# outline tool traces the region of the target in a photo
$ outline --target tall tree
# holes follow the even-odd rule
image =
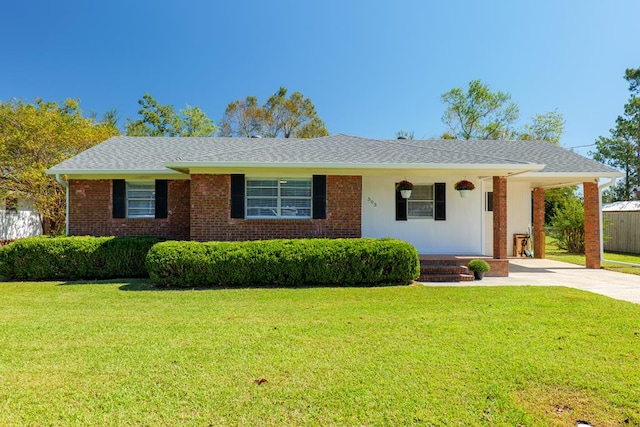
[[[595,152],[590,153],[596,160],[622,170],[625,174],[623,184],[615,187],[615,197],[619,200],[629,200],[635,196],[633,189],[640,187],[640,68],[625,70],[624,78],[629,84],[630,98],[624,106],[624,114],[617,117],[615,127],[610,130],[610,136],[597,138]]]
[[[227,137],[249,137],[257,135],[275,138],[279,137],[286,138],[309,138],[329,135],[326,126],[317,113],[311,99],[307,98],[300,92],[294,92],[287,98],[287,88],[282,87],[261,106],[258,105],[257,97],[249,96],[244,99],[231,102],[227,107],[220,123],[219,135]]]
[[[187,105],[187,109],[181,110],[178,114],[173,106],[168,104],[164,105],[161,104],[149,94],[145,93],[138,103],[141,107],[138,114],[142,117],[136,120],[128,119],[125,125],[126,134],[129,136],[161,136],[178,137],[201,136],[213,136],[216,131],[216,127],[213,121],[207,117],[205,113],[198,107],[194,107]]]
[[[58,233],[63,229],[65,214],[65,190],[53,177],[46,174],[46,169],[119,133],[113,122],[105,121],[97,121],[93,118],[83,116],[77,100],[68,99],[59,104],[36,99],[32,105],[19,100],[0,102],[0,194],[28,198],[40,216],[44,230],[49,233]]]
[[[469,87],[466,92],[460,88],[455,88],[442,95],[442,100],[447,106],[443,119],[449,129],[441,135],[441,139],[488,139],[492,140],[516,138],[523,140],[543,140],[559,145],[564,129],[565,122],[562,114],[556,110],[541,114],[536,114],[520,130],[516,127],[519,111],[518,105],[512,101],[509,93],[499,91],[494,92],[479,80],[469,82]],[[545,223],[550,224],[557,212],[561,211],[576,198],[574,187],[548,189],[545,193]]]
[[[199,107],[187,105],[187,109],[181,110],[180,109],[182,117],[180,131],[180,135],[185,137],[190,136],[196,137],[197,136],[213,136],[216,131],[216,126],[214,122],[206,116],[206,115]]]
[[[532,118],[530,123],[524,125],[523,130],[518,133],[517,138],[523,140],[539,140],[551,142],[556,145],[560,145],[560,141],[564,130],[565,121],[563,115],[556,110],[541,114],[535,114]]]
[[[247,138],[258,135],[262,136],[266,132],[265,128],[267,121],[266,115],[264,109],[259,105],[256,97],[252,96],[248,96],[243,100],[237,100],[228,104],[220,124],[219,131],[219,135],[225,137],[245,137]]]
[[[492,92],[489,86],[478,80],[474,80],[469,83],[469,89],[455,88],[441,95],[441,99],[447,106],[442,119],[449,129],[446,133],[446,139],[454,138],[467,140],[472,139],[510,139],[514,133],[513,127],[519,116],[519,108],[511,99],[511,95],[502,91]]]

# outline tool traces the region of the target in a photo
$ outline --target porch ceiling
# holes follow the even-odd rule
[[[551,188],[571,186],[583,184],[585,182],[593,182],[598,183],[600,178],[605,178],[614,179],[620,177],[620,173],[615,172],[613,173],[600,173],[596,174],[565,173],[527,173],[514,176],[509,178],[509,181],[520,182],[529,182],[532,188],[539,187]]]

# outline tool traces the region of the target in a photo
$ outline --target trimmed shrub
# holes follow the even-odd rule
[[[303,239],[236,242],[184,242],[168,241],[155,245],[147,254],[147,266],[151,280],[158,285],[185,287],[246,286],[346,285],[405,284],[419,277],[419,262],[417,250],[410,244],[399,240],[362,238],[358,239]]]
[[[38,236],[18,240],[0,249],[0,276],[9,280],[55,280],[102,279],[125,277],[148,277],[145,263],[146,254],[153,245],[164,239],[143,236],[127,237],[98,237],[82,236],[60,237]]]
[[[469,260],[468,266],[469,270],[473,272],[488,272],[490,269],[490,265],[485,261],[481,259],[474,259],[470,261]]]

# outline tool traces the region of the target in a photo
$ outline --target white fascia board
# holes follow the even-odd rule
[[[600,178],[618,178],[623,176],[623,173],[615,171],[617,172],[539,172],[529,173],[529,172],[519,175],[520,178],[539,178],[583,178],[587,179]]]
[[[513,172],[532,172],[542,170],[546,165],[542,164],[464,164],[457,163],[449,164],[414,163],[408,164],[382,163],[316,163],[294,162],[264,163],[250,162],[167,162],[162,164],[167,168],[185,170],[204,168],[277,168],[283,169],[296,168],[329,169],[387,169],[420,170],[426,169],[435,170],[495,170]]]
[[[185,174],[176,170],[163,168],[164,169],[150,170],[121,169],[115,170],[89,169],[73,169],[69,170],[61,169],[52,169],[54,168],[45,170],[45,173],[52,175],[67,175],[71,176],[76,175],[175,175],[180,176]]]

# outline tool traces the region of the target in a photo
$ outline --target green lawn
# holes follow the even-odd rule
[[[565,250],[559,249],[554,238],[547,236],[546,239],[545,254],[546,258],[575,264],[585,266],[585,254],[573,254],[569,253]],[[606,262],[602,262],[601,265],[604,269],[630,274],[640,275],[640,267],[628,266],[628,265]],[[636,255],[624,254],[605,252],[604,257],[608,260],[636,264],[640,265],[640,256]]]
[[[117,283],[0,283],[0,425],[164,425],[243,425],[247,426],[350,425],[520,426],[574,425],[579,418],[598,426],[640,425],[640,306],[572,289],[549,287],[426,287],[420,286],[357,288],[248,289],[156,291],[143,280]]]

